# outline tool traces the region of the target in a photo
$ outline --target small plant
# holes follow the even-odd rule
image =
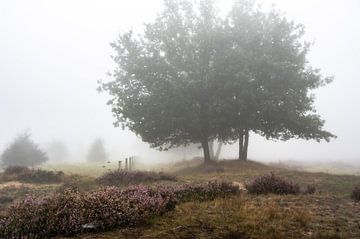
[[[274,174],[275,173],[270,173],[270,174],[257,177],[251,182],[246,184],[246,188],[250,194],[267,194],[271,193],[278,194],[299,194],[300,192],[300,187],[296,184],[292,182],[285,178],[283,178]]]
[[[14,199],[13,197],[6,195],[0,195],[0,204],[3,204],[12,202]]]
[[[316,187],[312,185],[307,185],[307,186],[303,192],[305,194],[314,194],[316,191]]]
[[[351,197],[353,199],[356,201],[360,201],[360,186],[355,186],[355,187],[352,192]]]
[[[148,182],[163,181],[175,181],[177,180],[175,176],[171,175],[161,172],[139,171],[110,171],[97,178],[97,182],[98,182],[103,185],[114,186],[122,186],[126,185],[144,183]]]
[[[224,197],[228,195],[235,194],[239,192],[239,188],[228,182],[212,181],[196,185],[187,184],[178,186],[174,188],[174,192],[178,200],[182,202],[195,201],[201,201],[212,200],[218,197]]]
[[[220,173],[225,171],[223,167],[219,166],[220,165],[208,164],[210,165],[205,165],[203,168],[203,172],[206,173]]]

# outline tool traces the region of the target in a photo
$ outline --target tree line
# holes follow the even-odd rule
[[[43,150],[38,144],[31,139],[31,135],[28,133],[22,133],[15,138],[3,151],[0,156],[0,166],[5,168],[11,166],[21,166],[32,167],[40,165],[46,162],[50,159],[54,162],[59,163],[64,162],[64,161],[68,155],[68,150],[65,144],[58,140],[51,142],[47,150]],[[92,143],[89,148],[86,158],[88,162],[106,162],[108,159],[108,155],[105,149],[104,142],[101,138],[96,138]]]

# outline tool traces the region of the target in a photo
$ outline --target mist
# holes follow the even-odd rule
[[[114,119],[106,103],[109,99],[106,95],[97,93],[98,81],[107,79],[106,72],[113,70],[114,64],[110,56],[114,54],[109,44],[117,38],[118,34],[130,29],[139,32],[143,29],[143,23],[152,21],[162,6],[162,1],[109,1],[21,1],[16,0],[0,2],[0,152],[19,134],[25,131],[31,133],[33,139],[46,151],[54,140],[63,142],[69,150],[68,161],[85,161],[86,154],[93,140],[99,136],[103,139],[111,161],[134,155],[139,156],[144,162],[151,163],[201,156],[202,152],[195,146],[190,149],[179,149],[168,152],[160,152],[152,149],[132,132],[113,127]],[[339,137],[328,143],[302,140],[276,141],[268,141],[259,136],[250,135],[249,158],[261,161],[298,160],[309,162],[328,160],[353,163],[360,158],[360,151],[357,138],[360,133],[360,108],[356,106],[360,100],[360,96],[357,91],[360,87],[357,55],[360,56],[360,15],[360,4],[357,0],[337,1],[293,1],[279,0],[273,2],[278,9],[285,12],[288,18],[306,26],[306,38],[314,43],[310,51],[310,64],[321,69],[324,76],[333,75],[335,79],[333,83],[316,91],[316,110],[326,122],[325,128]],[[220,158],[235,158],[237,154],[237,145],[225,145]],[[218,1],[221,9],[225,13],[231,5],[232,1]],[[267,0],[264,7],[271,6]]]

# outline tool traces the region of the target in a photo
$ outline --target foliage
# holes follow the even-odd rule
[[[178,186],[173,188],[175,194],[177,199],[182,202],[195,201],[201,201],[212,200],[218,197],[225,197],[229,195],[237,194],[239,191],[238,187],[231,184],[232,183],[217,181],[209,181],[209,182],[198,184],[187,184]]]
[[[274,173],[270,173],[270,174],[257,177],[252,181],[251,182],[246,184],[246,188],[250,194],[267,194],[271,193],[276,194],[299,194],[300,192],[300,187],[287,179],[276,175]]]
[[[30,135],[26,133],[18,136],[4,151],[1,156],[1,164],[6,167],[11,166],[35,166],[43,163],[47,161],[48,159],[47,155],[40,149],[38,145],[33,142],[30,138]]]
[[[143,183],[159,181],[175,181],[177,180],[175,176],[161,172],[145,171],[134,171],[114,170],[103,174],[103,175],[97,178],[97,181],[101,184],[111,186],[109,185],[116,186],[122,186],[126,185]]]
[[[325,122],[315,113],[313,90],[328,83],[333,79],[323,77],[319,70],[311,67],[306,59],[310,44],[303,40],[304,28],[288,20],[275,10],[265,12],[250,1],[237,1],[226,18],[220,17],[213,1],[202,0],[197,4],[190,0],[184,1],[165,1],[165,8],[153,23],[146,24],[144,33],[135,36],[132,31],[122,34],[112,45],[116,53],[113,58],[118,67],[110,75],[114,80],[101,84],[100,88],[111,95],[112,99],[108,102],[116,119],[115,126],[121,125],[141,136],[144,141],[161,150],[193,143],[201,143],[206,163],[210,160],[209,142],[217,138],[225,142],[231,142],[245,136],[244,149],[241,157],[246,158],[249,132],[252,131],[268,138],[287,140],[294,137],[329,141],[334,135],[322,129]]]
[[[87,156],[87,160],[90,162],[105,162],[108,158],[108,156],[105,150],[104,146],[104,142],[102,139],[98,138],[94,140],[90,148]]]
[[[0,195],[0,204],[3,204],[11,202],[15,199],[14,198],[10,196],[6,195]]]
[[[5,181],[17,181],[31,183],[57,183],[62,181],[64,177],[64,173],[61,171],[50,171],[39,169],[31,169],[27,167],[21,166],[11,166],[7,168],[6,168],[2,176],[2,180]]]
[[[215,116],[216,112],[213,108],[217,101],[213,96],[215,92],[222,89],[217,79],[222,72],[217,73],[214,68],[222,66],[221,55],[224,43],[221,33],[222,28],[220,18],[215,15],[216,10],[214,5],[209,1],[196,5],[190,1],[165,1],[165,8],[154,23],[147,24],[144,34],[137,38],[131,31],[120,36],[112,45],[117,54],[114,58],[117,68],[112,75],[115,80],[101,85],[102,90],[108,91],[113,98],[109,103],[116,118],[116,125],[126,126],[132,131],[141,136],[144,141],[161,150],[193,143],[201,143],[207,160],[210,160],[208,141],[216,136],[215,122],[219,119]]]
[[[315,186],[311,185],[307,185],[304,191],[302,192],[305,194],[313,194],[317,191]]]
[[[137,224],[146,222],[153,217],[174,209],[176,203],[190,199],[195,198],[198,193],[199,198],[203,200],[212,199],[216,196],[225,196],[225,194],[236,193],[236,190],[230,190],[229,184],[221,183],[211,183],[202,186],[198,186],[196,190],[189,186],[185,186],[178,188],[165,187],[151,188],[140,185],[128,188],[124,190],[114,187],[106,187],[92,192],[82,193],[67,190],[63,193],[46,198],[37,198],[29,197],[9,208],[5,217],[0,220],[0,238],[39,238],[50,237],[58,235],[71,236],[87,231],[84,225],[92,225],[98,230],[102,230],[113,227],[120,226],[132,226]],[[189,195],[193,195],[184,197],[179,195]],[[190,189],[191,193],[187,193]]]
[[[356,201],[360,201],[360,186],[355,186],[352,192],[351,197],[353,199]]]
[[[4,175],[18,175],[28,173],[30,170],[31,169],[25,166],[8,166],[10,167],[5,168],[4,173]]]

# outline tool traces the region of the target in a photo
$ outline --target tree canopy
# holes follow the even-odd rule
[[[117,66],[111,75],[112,80],[101,84],[101,89],[107,91],[113,98],[108,102],[116,119],[115,125],[129,128],[152,146],[161,150],[193,143],[201,143],[204,153],[205,162],[210,161],[209,141],[218,139],[225,143],[239,139],[241,146],[246,152],[241,152],[240,158],[246,158],[249,134],[249,130],[269,138],[286,140],[292,137],[321,140],[328,140],[334,135],[322,129],[324,122],[314,111],[314,96],[310,94],[311,90],[330,82],[331,78],[323,78],[318,69],[311,68],[306,57],[310,46],[303,38],[304,28],[288,20],[276,10],[265,12],[249,1],[237,1],[227,16],[221,17],[214,2],[204,0],[199,2],[167,0],[163,10],[153,23],[146,24],[143,34],[136,35],[131,31],[121,34],[117,40],[111,44],[116,53],[113,58]]]
[[[105,150],[104,143],[104,141],[100,138],[96,138],[91,145],[91,146],[88,152],[87,159],[90,162],[105,162],[108,158],[108,156]]]
[[[5,167],[12,166],[36,166],[46,162],[48,158],[45,152],[41,150],[37,144],[30,139],[30,134],[25,133],[16,137],[12,143],[5,149],[1,156],[1,165]]]

